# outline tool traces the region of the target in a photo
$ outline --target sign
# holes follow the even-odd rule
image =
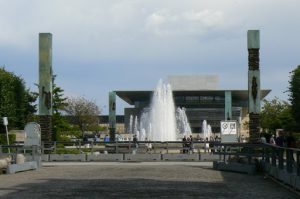
[[[25,137],[24,146],[41,146],[41,132],[40,125],[34,122],[29,122],[31,123],[26,124],[25,129]]]
[[[6,127],[8,125],[8,121],[7,117],[3,117],[3,123]]]
[[[221,121],[221,134],[224,135],[236,135],[237,133],[237,125],[236,121]]]

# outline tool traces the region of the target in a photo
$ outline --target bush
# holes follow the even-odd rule
[[[7,141],[6,134],[0,134],[0,145],[7,145]],[[16,141],[16,135],[14,134],[10,134],[8,135],[9,137],[9,141],[10,145]]]

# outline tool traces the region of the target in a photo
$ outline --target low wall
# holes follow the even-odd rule
[[[199,154],[162,154],[162,160],[171,161],[199,161],[200,159]]]
[[[86,161],[86,154],[50,154],[49,157],[49,161],[82,161],[82,162]]]
[[[161,159],[161,154],[125,154],[124,159],[126,161],[161,161],[162,157]]]
[[[217,161],[221,158],[219,157],[221,156],[212,154],[206,153],[201,153],[200,156],[200,161]]]
[[[123,161],[123,154],[88,154],[87,157],[87,161]]]

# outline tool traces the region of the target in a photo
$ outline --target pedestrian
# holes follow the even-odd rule
[[[276,145],[275,138],[274,140],[274,135],[272,133],[269,143],[272,145]]]
[[[280,147],[283,147],[284,145],[284,133],[281,129],[279,132],[279,135],[276,139],[276,145]]]
[[[133,140],[134,146],[137,150],[138,146],[138,140],[136,135],[134,135]]]
[[[190,152],[193,153],[194,151],[193,137],[194,136],[190,135]]]
[[[186,153],[187,149],[186,150],[186,145],[187,139],[185,134],[182,140],[182,144],[183,150],[182,148],[183,153]]]
[[[106,134],[103,141],[105,142],[109,142],[110,140],[109,136],[107,135]]]
[[[287,147],[290,148],[295,148],[296,144],[295,146],[296,141],[294,136],[293,136],[292,132],[289,132],[287,138],[286,139]]]
[[[147,154],[148,152],[151,153],[152,149],[152,144],[149,139],[149,142],[147,138],[144,140],[147,141],[146,146],[147,150]]]

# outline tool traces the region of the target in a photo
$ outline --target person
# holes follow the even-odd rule
[[[266,140],[265,136],[262,134],[260,139],[261,143],[264,143],[262,144],[267,143]]]
[[[273,145],[276,145],[275,138],[274,140],[274,135],[272,133],[269,143]]]
[[[190,147],[189,148],[191,153],[195,152],[194,151],[194,148],[193,139],[192,135],[190,135]]]
[[[134,135],[133,140],[134,146],[137,150],[138,146],[138,140],[136,135]]]
[[[152,148],[152,144],[149,139],[149,142],[146,141],[148,141],[147,137],[145,140],[147,143],[146,144],[147,152],[150,152],[151,154]]]
[[[275,142],[276,140],[276,145],[280,147],[283,147],[284,145],[284,134],[282,130],[280,132],[279,130],[279,135],[276,139]]]
[[[289,132],[287,138],[286,137],[287,147],[290,148],[295,148],[295,145],[296,141],[292,133],[293,132]]]
[[[84,135],[83,140],[83,142],[87,142],[88,140],[88,139],[87,135]]]
[[[185,134],[182,140],[183,144],[182,142],[183,150],[182,149],[183,153],[186,153],[187,152],[186,145],[187,139]]]
[[[210,152],[209,149],[209,142],[208,137],[206,137],[205,142],[205,148],[204,146],[205,150],[205,154],[206,152]]]
[[[192,138],[188,137],[186,139],[185,149],[186,147],[186,153],[189,153],[191,148],[191,139]]]
[[[110,140],[109,136],[107,135],[106,134],[103,141],[105,142],[109,142]]]

